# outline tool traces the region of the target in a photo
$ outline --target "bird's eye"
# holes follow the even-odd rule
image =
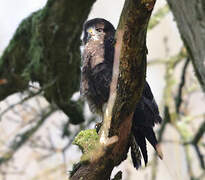
[[[104,30],[101,28],[96,28],[96,31],[101,32]]]

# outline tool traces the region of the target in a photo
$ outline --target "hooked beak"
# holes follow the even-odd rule
[[[87,35],[86,44],[92,36],[94,36],[95,33],[93,28],[92,27],[88,29],[87,31]]]
[[[85,44],[90,40],[88,39],[95,38],[96,34],[95,28],[91,27],[88,29],[87,29],[86,33],[87,31],[85,38],[83,40],[84,44]]]
[[[90,37],[94,35],[95,33],[94,34],[94,29],[93,28],[89,28],[88,31],[87,31]]]

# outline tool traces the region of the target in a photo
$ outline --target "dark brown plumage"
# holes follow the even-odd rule
[[[109,88],[112,76],[112,70],[114,54],[114,37],[115,29],[108,21],[100,19],[94,19],[87,22],[84,26],[84,35],[83,40],[84,50],[82,54],[82,60],[83,58],[82,66],[81,87],[80,91],[82,96],[86,99],[89,105],[90,109],[93,113],[102,113],[102,105],[107,102],[109,95]]]
[[[114,48],[115,40],[114,38],[115,30],[112,24],[105,20],[104,19],[96,18],[85,23],[83,33],[83,43],[82,62],[81,85],[80,90],[81,94],[85,99],[88,103],[90,109],[93,113],[97,113],[102,115],[104,107],[108,101],[112,74],[114,54]],[[131,149],[131,154],[133,162],[134,167],[137,168],[141,165],[141,157],[139,149],[140,148],[142,154],[146,165],[148,161],[146,143],[146,139],[150,142],[160,156],[161,155],[157,143],[158,145],[153,128],[156,123],[160,123],[162,119],[159,115],[159,111],[150,88],[146,81],[141,99],[137,105],[134,113],[132,126]]]

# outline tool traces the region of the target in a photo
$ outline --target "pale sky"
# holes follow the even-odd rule
[[[28,16],[33,12],[43,7],[47,1],[48,0],[0,0],[0,54],[7,45],[9,41],[12,37],[15,31],[19,24],[22,20],[23,19]]]

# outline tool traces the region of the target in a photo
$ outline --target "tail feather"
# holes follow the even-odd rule
[[[153,128],[147,127],[140,127],[141,129],[141,131],[146,138],[154,148],[156,151],[156,145],[158,144],[155,134],[153,130]]]
[[[146,165],[148,161],[148,157],[146,143],[145,136],[143,135],[144,134],[139,131],[141,130],[136,130],[136,127],[133,133],[136,141],[140,148],[141,152],[142,153],[145,165]]]
[[[148,83],[146,81],[144,88],[142,96],[136,107],[133,118],[132,128],[132,132],[136,141],[140,148],[145,164],[146,165],[148,161],[147,149],[146,144],[146,138],[149,142],[154,148],[160,158],[162,159],[163,155],[161,149],[154,132],[153,128],[156,123],[161,123],[162,119],[159,114],[158,106],[157,105],[154,99],[154,97]]]
[[[141,154],[139,148],[139,146],[136,141],[134,136],[132,133],[131,138],[131,156],[134,167],[137,169],[141,166],[141,157],[142,159]]]
[[[157,154],[160,158],[161,159],[163,159],[163,154],[161,150],[160,144],[158,143],[157,139],[153,130],[153,128],[145,127],[141,127],[143,133],[146,138],[153,147],[155,150]]]

